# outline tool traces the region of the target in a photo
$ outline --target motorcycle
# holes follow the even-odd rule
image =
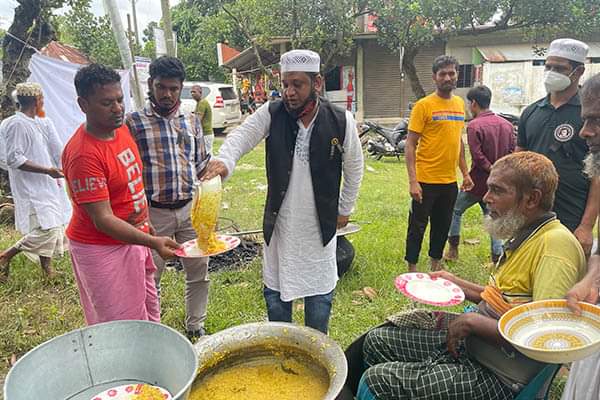
[[[240,101],[240,107],[242,114],[252,114],[256,111],[257,107],[253,97],[250,97],[246,99],[242,98]]]
[[[405,146],[408,133],[408,119],[402,119],[400,123],[393,128],[386,128],[378,124],[371,121],[365,121],[360,130],[359,136],[361,144],[368,154],[378,160],[386,156],[396,157],[399,159],[400,155],[404,153]]]
[[[509,122],[513,125],[513,131],[515,135],[517,135],[519,122],[519,116],[507,113],[498,113],[497,115],[503,118]]]

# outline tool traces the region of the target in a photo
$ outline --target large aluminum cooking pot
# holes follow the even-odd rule
[[[347,376],[347,363],[344,353],[338,344],[326,335],[312,328],[281,322],[262,322],[236,326],[216,333],[198,342],[195,346],[199,363],[199,377],[225,365],[229,357],[237,357],[241,354],[253,351],[261,346],[272,349],[277,346],[287,347],[309,356],[326,369],[329,375],[329,388],[324,398],[318,400],[334,400],[341,391]]]
[[[31,350],[16,363],[9,372],[4,387],[4,400],[89,400],[99,393],[114,387],[136,383],[147,383],[160,386],[168,390],[172,395],[174,400],[186,400],[197,370],[197,359],[194,349],[188,340],[178,332],[167,326],[147,321],[134,321],[124,320],[98,324],[75,330],[52,339]]]

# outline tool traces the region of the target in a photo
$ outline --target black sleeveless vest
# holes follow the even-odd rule
[[[311,135],[309,149],[309,161],[315,201],[320,226],[322,241],[324,246],[332,239],[336,232],[339,196],[342,171],[342,155],[339,150],[344,143],[346,124],[345,110],[333,105],[326,100],[321,98],[318,112]],[[271,122],[269,134],[266,140],[266,169],[268,184],[268,190],[263,222],[264,239],[269,245],[277,217],[288,187],[292,168],[297,134],[299,128],[296,121],[287,112],[282,101],[278,100],[268,104],[271,117]],[[339,146],[334,145],[339,142]]]

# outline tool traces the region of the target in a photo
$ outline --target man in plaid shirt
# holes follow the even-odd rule
[[[196,234],[191,225],[190,212],[192,202],[194,182],[206,165],[210,157],[206,150],[199,118],[192,114],[186,114],[180,108],[180,97],[185,77],[185,68],[178,58],[163,56],[152,62],[149,68],[149,97],[143,109],[129,114],[125,120],[138,146],[143,164],[143,178],[150,209],[150,219],[157,236],[174,236],[177,242],[181,243],[195,238]],[[186,279],[185,299],[186,317],[185,323],[187,334],[190,339],[203,335],[209,289],[208,272],[208,258],[195,258],[183,260]],[[158,269],[155,275],[156,285],[160,292],[160,281],[165,262],[154,252],[154,260]]]

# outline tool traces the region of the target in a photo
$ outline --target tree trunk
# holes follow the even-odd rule
[[[418,53],[418,48],[405,48],[405,53],[402,62],[402,66],[403,70],[406,74],[409,79],[412,90],[417,99],[419,99],[426,96],[425,90],[424,90],[417,73],[417,70],[414,63],[416,57]]]
[[[14,113],[15,107],[11,95],[17,83],[24,82],[30,74],[27,66],[34,51],[7,34],[4,37],[2,45],[3,49],[3,62],[2,71],[4,79],[4,91],[0,100],[0,118],[4,119]],[[55,33],[51,25],[40,17],[44,7],[48,7],[45,0],[18,0],[19,6],[15,8],[15,15],[12,23],[8,30],[9,33],[28,43],[32,46],[39,49],[54,39]]]

